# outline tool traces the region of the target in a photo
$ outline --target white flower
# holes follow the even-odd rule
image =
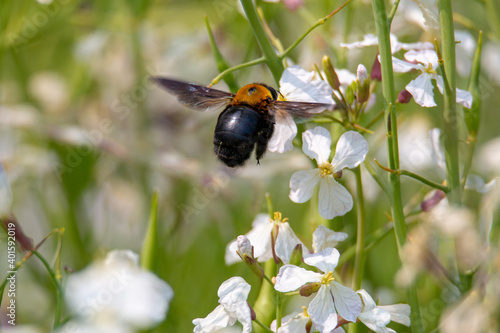
[[[297,244],[301,244],[305,253],[308,250],[295,234],[286,219],[282,219],[281,213],[275,213],[274,219],[270,219],[268,214],[259,214],[254,220],[252,224],[252,230],[245,235],[254,247],[254,257],[260,262],[264,262],[273,257],[272,240],[273,229],[277,229],[277,236],[275,240],[275,253],[285,264],[289,262],[291,253]],[[226,248],[225,259],[227,265],[232,264],[241,260],[236,252],[237,248],[237,240],[233,240]]]
[[[290,186],[291,190],[289,196],[291,200],[297,203],[302,203],[308,201],[312,196],[314,188],[318,183],[320,184],[319,195],[319,213],[323,218],[328,219],[343,215],[352,209],[353,205],[352,197],[346,189],[334,179],[341,175],[341,171],[345,168],[353,168],[359,165],[364,159],[368,151],[368,145],[363,136],[356,132],[350,131],[343,134],[339,139],[337,143],[335,155],[331,163],[329,161],[331,138],[329,131],[322,127],[317,127],[312,130],[308,130],[303,133],[303,152],[311,158],[316,160],[318,169],[298,171],[293,174],[290,181]]]
[[[336,232],[322,225],[319,225],[313,234],[313,241],[312,245],[314,253],[316,253],[330,247],[332,248],[336,246],[339,242],[344,240],[349,236],[345,233],[341,232]]]
[[[320,285],[316,295],[309,305],[308,310],[309,315],[315,327],[322,333],[326,333],[331,331],[337,327],[337,312],[343,318],[348,321],[355,322],[362,309],[362,304],[359,296],[352,290],[336,282],[333,276],[333,272],[338,263],[340,254],[335,248],[328,248],[317,253],[304,256],[304,262],[309,265],[318,268],[322,273],[313,272],[293,265],[286,265],[282,266],[276,279],[275,289],[280,292],[287,292],[294,291],[309,283],[316,283]]]
[[[306,102],[329,104],[333,106],[334,102],[331,96],[332,90],[330,86],[325,81],[314,78],[316,75],[314,71],[309,72],[297,65],[293,65],[286,68],[280,80],[280,99],[287,101]],[[282,114],[282,116],[276,118],[273,135],[268,144],[268,149],[273,152],[277,152],[281,153],[293,149],[292,141],[297,133],[297,127],[292,117],[288,114]],[[325,109],[320,108],[316,111],[320,112]]]
[[[251,332],[252,328],[251,310],[247,302],[247,298],[250,291],[251,287],[242,277],[232,277],[221,284],[218,290],[219,301],[220,305],[215,308],[207,317],[194,319],[193,323],[195,326],[194,333],[207,333],[214,332],[226,327],[234,325],[237,320],[243,325],[243,333]]]
[[[282,318],[282,323],[279,329],[278,328],[278,333],[307,333],[307,328],[306,330],[307,325],[311,322],[311,318],[310,318],[308,313],[306,307],[303,307],[303,312],[299,313],[295,312]],[[276,332],[276,319],[271,324],[271,330]]]
[[[409,83],[406,87],[406,89],[413,97],[416,103],[424,107],[431,107],[435,106],[432,80],[435,80],[438,88],[441,93],[443,93],[444,87],[443,78],[437,74],[436,70],[438,67],[438,56],[434,50],[426,50],[416,51],[413,50],[406,52],[404,56],[408,61],[401,60],[393,57],[393,70],[396,72],[408,72],[414,69],[420,71],[420,75]],[[467,91],[456,88],[456,102],[461,104],[467,108],[470,108],[472,103],[472,95]],[[416,64],[411,62],[419,62]]]
[[[141,269],[138,263],[138,255],[128,250],[116,250],[108,253],[105,260],[94,263],[83,270],[69,276],[65,296],[69,307],[76,316],[73,324],[92,327],[112,326],[117,327],[129,327],[133,329],[148,329],[160,323],[165,319],[173,293],[171,287],[165,282],[152,273]],[[66,327],[62,331],[70,329]]]
[[[358,318],[362,322],[371,330],[378,333],[391,333],[396,331],[386,327],[386,326],[391,320],[402,324],[406,326],[410,326],[410,307],[406,304],[399,304],[384,306],[377,306],[373,299],[366,291],[362,289],[356,292],[361,296],[363,303],[363,309]]]
[[[400,43],[395,35],[391,33],[390,35],[391,45],[391,53],[393,54],[397,52],[402,49],[407,50],[411,50],[432,49],[434,48],[433,44],[429,42],[405,43]],[[370,46],[378,45],[378,37],[372,34],[366,34],[363,40],[351,43],[340,43],[340,47],[345,47],[348,49],[352,49]]]
[[[11,210],[13,198],[12,200],[12,193],[10,185],[8,180],[7,175],[3,166],[0,162],[0,218],[9,215]]]

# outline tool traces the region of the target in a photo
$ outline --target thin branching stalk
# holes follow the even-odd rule
[[[362,180],[360,165],[353,170],[355,174],[356,178],[356,194],[357,216],[357,225],[356,248],[352,286],[352,289],[357,290],[361,288],[361,284],[363,275],[364,259],[365,231],[365,218],[366,220]]]
[[[392,63],[392,58],[390,40],[390,26],[387,18],[385,4],[384,0],[372,0],[374,16],[378,38],[382,76],[383,94],[386,108],[385,115],[389,166],[394,170],[399,170],[399,158],[396,114],[394,105],[396,100]],[[389,177],[391,190],[390,196],[391,204],[391,210],[398,249],[398,252],[402,262],[404,262],[403,247],[406,241],[406,228],[401,192],[400,176],[394,173],[389,173]],[[412,332],[417,333],[424,331],[416,289],[414,285],[409,287],[408,292],[408,300],[412,310],[411,321]]]
[[[276,52],[268,36],[265,31],[264,27],[259,17],[253,1],[251,0],[241,0],[241,3],[253,31],[255,37],[264,56],[265,61],[271,72],[274,78],[276,83],[279,84],[279,81],[284,70],[284,67],[281,59]]]
[[[443,79],[445,88],[444,91],[443,128],[446,165],[446,177],[448,185],[451,190],[448,194],[448,198],[452,204],[460,204],[461,200],[461,195],[459,169],[458,136],[456,97],[455,44],[453,18],[451,4],[451,0],[439,0],[438,4],[441,29],[442,58],[444,63],[444,68]]]

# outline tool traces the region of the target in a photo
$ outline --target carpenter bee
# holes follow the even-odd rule
[[[274,88],[262,83],[256,83],[245,85],[234,94],[190,83],[178,81],[163,77],[151,77],[153,81],[177,97],[178,101],[187,107],[199,111],[208,111],[216,109],[223,109],[218,118],[213,141],[215,154],[220,161],[230,167],[242,166],[250,157],[251,153],[255,148],[257,165],[265,152],[273,134],[276,123],[286,124],[292,121],[290,116],[305,118],[322,111],[332,106],[328,104],[304,102],[284,101],[278,100],[278,93]]]

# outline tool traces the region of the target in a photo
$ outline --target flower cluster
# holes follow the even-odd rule
[[[226,262],[233,263],[239,257],[257,274],[273,285],[274,289],[284,295],[296,291],[302,296],[315,295],[307,306],[300,312],[294,312],[282,318],[281,327],[276,328],[276,321],[270,326],[274,332],[310,332],[312,327],[322,333],[343,332],[341,325],[351,322],[361,321],[368,327],[376,332],[392,332],[387,326],[391,320],[408,326],[410,307],[405,304],[386,306],[377,306],[369,294],[364,290],[355,291],[343,285],[335,271],[341,254],[334,246],[348,237],[345,233],[337,232],[320,225],[313,234],[312,251],[308,250],[292,230],[286,218],[282,218],[281,213],[275,213],[273,220],[260,213],[253,222],[253,229],[245,236],[240,236],[228,245],[226,252]],[[218,293],[220,305],[204,319],[194,319],[195,333],[216,332],[221,329],[233,325],[238,321],[243,325],[243,332],[251,332],[251,320],[253,312],[246,301],[251,287],[240,277],[233,277],[222,284]],[[256,261],[264,261],[274,257],[281,266],[276,277],[266,277],[262,270],[255,270]],[[295,260],[299,252],[299,260]]]

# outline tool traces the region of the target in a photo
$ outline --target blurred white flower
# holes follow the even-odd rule
[[[226,327],[234,325],[237,320],[243,325],[243,333],[247,333],[252,331],[251,321],[252,322],[250,307],[247,302],[247,298],[250,291],[251,287],[242,277],[232,277],[221,284],[218,290],[219,301],[220,305],[215,308],[207,317],[194,319],[193,323],[195,326],[194,333],[207,333],[214,332]]]
[[[341,232],[336,232],[320,224],[316,229],[313,234],[313,240],[312,245],[314,253],[316,253],[330,247],[331,248],[335,247],[339,242],[344,240],[349,236],[345,233]]]
[[[362,322],[371,330],[378,333],[391,333],[396,331],[386,327],[386,326],[391,320],[402,324],[406,326],[410,326],[410,306],[406,304],[398,304],[383,306],[377,306],[371,296],[363,289],[356,292],[361,296],[363,304],[363,309],[358,318]]]
[[[314,71],[309,72],[297,65],[293,65],[286,68],[280,80],[280,100],[302,102],[308,102],[328,104],[333,106],[334,102],[331,96],[332,90],[330,86],[325,81],[317,79]],[[295,123],[290,115],[284,113],[283,117],[278,117],[275,124],[273,135],[268,144],[268,149],[273,152],[277,152],[281,153],[291,150],[293,147],[292,141],[297,133],[297,128]],[[322,112],[325,108],[318,108],[317,112]]]
[[[471,33],[465,30],[455,30],[456,50],[456,69],[458,74],[465,77],[469,77],[472,64],[472,60],[474,55],[477,43]]]
[[[338,322],[337,313],[343,318],[348,321],[355,322],[362,309],[362,303],[357,293],[349,288],[343,286],[334,280],[333,272],[338,263],[340,254],[335,248],[328,248],[320,252],[304,256],[304,262],[319,269],[322,273],[311,271],[292,265],[285,265],[280,268],[279,273],[276,279],[275,289],[280,292],[289,292],[294,291],[309,283],[316,284],[319,288],[316,295],[309,305],[308,310],[309,315],[315,327],[322,333],[330,332],[337,327]]]
[[[287,218],[282,219],[281,213],[275,213],[274,219],[270,219],[268,214],[259,214],[254,220],[252,224],[252,229],[245,235],[254,247],[254,257],[260,262],[264,262],[273,257],[273,252],[272,245],[274,242],[274,252],[281,261],[286,264],[289,262],[291,253],[297,244],[301,244],[304,251],[308,251],[305,246],[294,233],[289,224]],[[228,244],[226,248],[225,259],[226,264],[233,264],[241,260],[236,252],[238,248],[237,239]]]
[[[78,327],[82,330],[86,327],[93,327],[92,331],[120,331],[127,328],[132,330],[151,328],[160,323],[165,319],[173,293],[172,288],[165,282],[152,273],[140,268],[138,255],[128,250],[115,250],[108,253],[105,260],[93,263],[83,270],[69,276],[65,295],[68,306],[75,315],[74,320],[64,326],[60,332],[68,332],[73,327]]]
[[[406,86],[406,90],[412,95],[416,103],[424,107],[431,107],[436,106],[434,99],[432,80],[435,80],[439,91],[443,94],[444,86],[443,78],[436,72],[438,66],[438,56],[434,50],[424,50],[416,51],[412,50],[405,53],[404,57],[407,61],[401,60],[393,57],[393,71],[403,73],[413,70],[417,70],[421,73]],[[472,95],[467,91],[456,88],[456,101],[469,109],[472,103]]]
[[[311,318],[310,318],[306,307],[303,307],[303,312],[299,313],[297,312],[284,316],[282,319],[280,328],[278,329],[278,333],[306,333],[312,330],[310,326],[308,331],[307,327],[312,325]],[[273,320],[270,327],[272,331],[276,332],[276,320]]]
[[[12,205],[12,193],[10,185],[8,180],[7,175],[3,166],[0,162],[0,218],[10,214]]]
[[[320,184],[319,197],[319,213],[323,218],[328,219],[343,215],[352,209],[353,205],[352,197],[342,184],[337,182],[334,178],[340,178],[343,168],[353,168],[359,165],[364,159],[368,151],[368,144],[362,135],[353,131],[346,132],[339,139],[337,143],[335,155],[331,163],[329,162],[329,158],[331,150],[331,136],[328,130],[322,127],[317,127],[312,130],[308,130],[303,133],[303,152],[312,159],[316,160],[318,169],[298,171],[293,174],[290,181],[290,186],[291,190],[289,196],[291,200],[297,203],[302,203],[307,201],[312,197],[314,189],[318,183]]]
[[[30,77],[29,84],[29,91],[40,103],[46,112],[62,112],[68,106],[69,100],[68,84],[63,76],[55,72],[50,72],[37,72]]]
[[[399,42],[396,36],[392,33],[390,34],[391,46],[391,53],[393,54],[397,52],[402,49],[405,50],[414,50],[433,49],[434,47],[432,43],[428,42],[404,43]],[[364,47],[378,45],[378,37],[372,34],[366,34],[363,40],[351,43],[340,43],[340,46],[349,49],[361,48]]]

